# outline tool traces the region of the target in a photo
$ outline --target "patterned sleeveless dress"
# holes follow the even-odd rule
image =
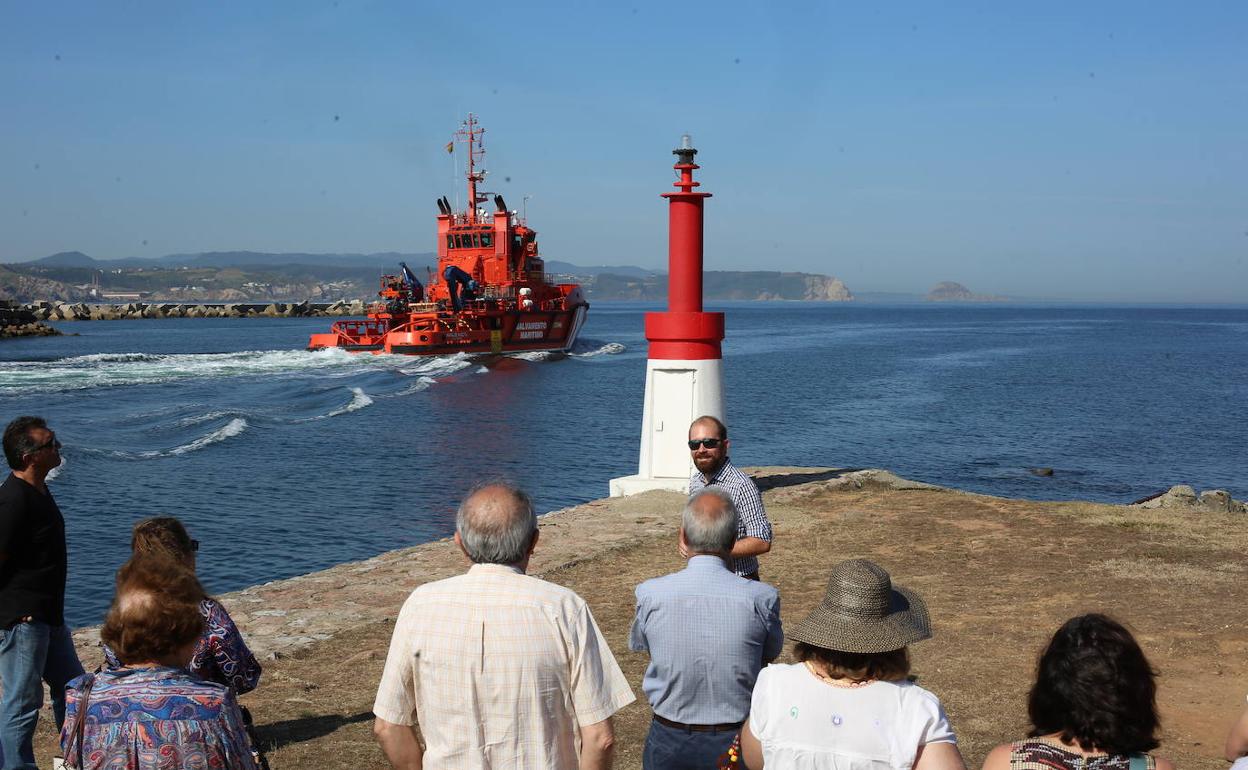
[[[1066,748],[1054,741],[1041,738],[1033,738],[1011,743],[1010,770],[1155,770],[1155,759],[1148,755],[1108,755],[1086,756]]]

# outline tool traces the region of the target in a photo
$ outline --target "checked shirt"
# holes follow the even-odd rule
[[[690,480],[689,491],[690,496],[709,485],[717,485],[727,491],[738,511],[738,538],[751,537],[771,542],[773,537],[771,525],[767,517],[759,491],[755,482],[726,459],[724,465],[709,479],[696,469]],[[759,570],[758,558],[751,556],[733,560],[733,570],[737,575],[746,576]]]

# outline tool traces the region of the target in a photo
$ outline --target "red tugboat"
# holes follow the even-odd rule
[[[477,168],[484,155],[481,138],[484,131],[471,113],[456,137],[467,146],[468,210],[456,212],[445,197],[438,200],[437,235],[438,268],[424,287],[405,263],[400,263],[401,274],[381,277],[380,301],[371,305],[366,320],[351,319],[334,322],[329,333],[311,334],[308,349],[342,348],[346,350],[413,355],[432,355],[456,353],[500,353],[526,351],[567,351],[572,347],[583,324],[589,307],[579,284],[547,282],[534,230],[507,208],[501,195],[493,195],[494,212],[477,206],[488,201],[490,195],[476,191],[486,174]]]

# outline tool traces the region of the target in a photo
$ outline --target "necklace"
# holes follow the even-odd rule
[[[822,682],[835,687],[847,689],[853,689],[868,686],[877,680],[871,679],[857,681],[853,680],[841,679],[831,677],[815,668],[810,661],[805,661],[804,664],[810,673]]]

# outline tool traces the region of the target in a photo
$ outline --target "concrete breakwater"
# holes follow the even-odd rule
[[[74,321],[185,318],[299,317],[338,316],[364,316],[368,307],[363,300],[342,300],[330,303],[321,302],[215,303],[176,303],[136,302],[117,304],[76,303],[60,302],[41,302],[18,306],[17,310],[29,313],[33,321]]]
[[[0,338],[31,336],[52,336],[62,334],[58,330],[43,323],[35,313],[24,307],[14,306],[6,302],[0,302]]]

